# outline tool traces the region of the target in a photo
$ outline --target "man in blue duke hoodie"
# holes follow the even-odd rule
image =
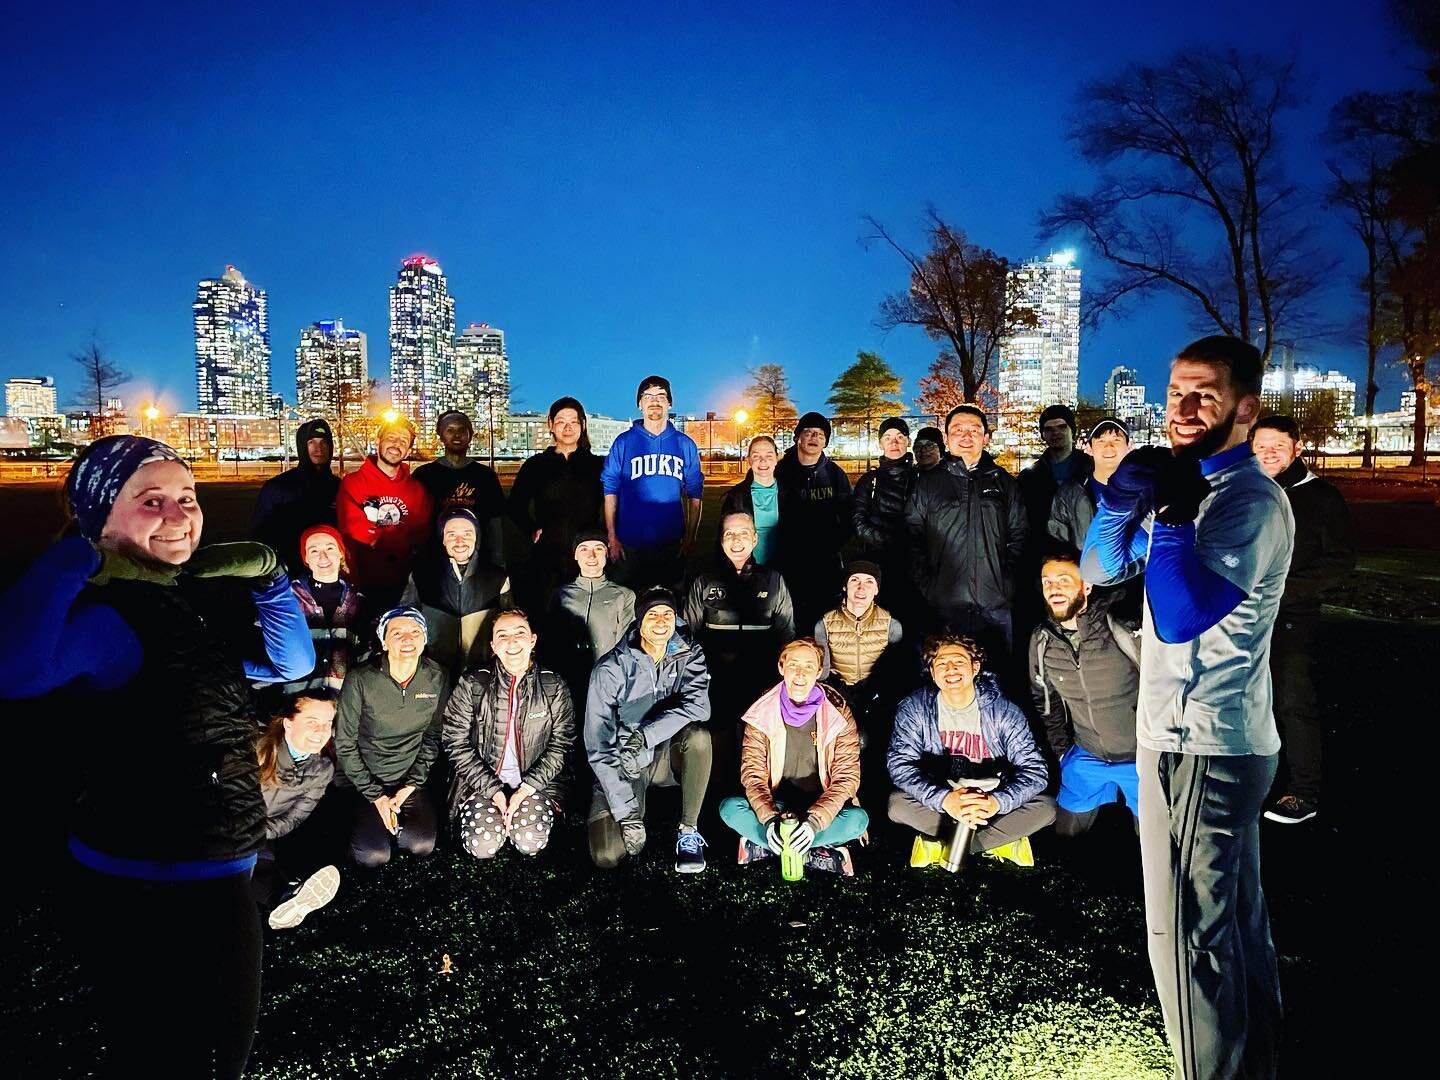
[[[675,586],[682,576],[685,558],[693,547],[701,515],[703,476],[696,442],[676,429],[667,417],[673,400],[667,379],[654,374],[642,380],[636,395],[643,416],[614,441],[601,473],[609,554],[618,578],[637,593],[653,585]]]

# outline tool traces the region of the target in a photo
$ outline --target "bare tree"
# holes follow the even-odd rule
[[[1277,117],[1298,104],[1293,66],[1234,51],[1188,51],[1161,65],[1132,65],[1116,78],[1090,84],[1081,93],[1068,136],[1088,163],[1104,171],[1094,192],[1064,194],[1040,223],[1047,237],[1080,231],[1113,271],[1090,295],[1086,315],[1091,321],[1141,295],[1162,288],[1186,298],[1196,310],[1197,322],[1258,345],[1267,361],[1280,327],[1290,339],[1315,319],[1306,302],[1332,266],[1312,247],[1300,189],[1286,181],[1278,155]]]
[[[133,377],[110,360],[96,337],[92,336],[87,346],[72,354],[72,359],[81,370],[81,387],[75,397],[76,402],[92,413],[91,428],[93,434],[103,433],[103,418],[108,401],[122,385]]]
[[[919,326],[932,340],[949,344],[931,368],[931,376],[958,379],[965,401],[976,402],[995,365],[1001,344],[1016,330],[1037,324],[1035,312],[1018,302],[1020,291],[1012,285],[1015,274],[1006,258],[969,240],[963,231],[946,223],[932,205],[926,211],[930,249],[922,254],[909,250],[872,216],[864,218],[873,231],[865,243],[883,242],[903,258],[910,268],[909,290],[886,297],[881,303],[876,325],[886,331],[902,325]]]

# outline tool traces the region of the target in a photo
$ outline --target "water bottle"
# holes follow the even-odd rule
[[[787,881],[797,881],[803,879],[805,857],[791,847],[791,840],[798,823],[794,819],[783,819],[780,825],[780,836],[782,844],[781,859],[782,878]]]
[[[964,866],[976,827],[957,820],[944,852],[941,866],[949,872],[958,873]],[[1000,781],[998,777],[971,778],[954,786],[989,792],[999,786]]]

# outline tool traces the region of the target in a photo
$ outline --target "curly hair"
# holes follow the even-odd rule
[[[965,650],[974,662],[983,665],[986,659],[985,651],[972,636],[947,631],[926,637],[923,649],[923,660],[927,669],[931,666],[941,649],[947,646],[959,647]]]

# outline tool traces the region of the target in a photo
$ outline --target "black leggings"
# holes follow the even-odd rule
[[[429,856],[435,848],[438,825],[434,802],[425,787],[415,789],[401,806],[398,816],[399,832],[393,835],[385,827],[375,806],[361,795],[355,794],[353,825],[350,836],[350,858],[356,866],[375,870],[387,864],[395,849],[421,857]]]
[[[94,1013],[103,1046],[96,1063],[99,1075],[123,1077],[241,1077],[249,1054],[259,1011],[262,943],[259,915],[250,890],[249,872],[206,881],[154,882],[105,875],[75,864],[70,907],[70,935],[84,980],[93,990]]]

